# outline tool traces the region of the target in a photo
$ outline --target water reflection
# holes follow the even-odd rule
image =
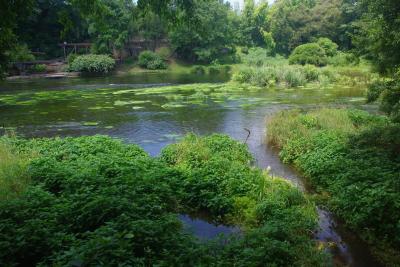
[[[202,240],[208,240],[213,239],[218,237],[227,238],[232,235],[240,233],[240,229],[238,227],[214,224],[207,221],[203,219],[184,214],[180,214],[179,219],[184,223],[184,228],[197,237]]]

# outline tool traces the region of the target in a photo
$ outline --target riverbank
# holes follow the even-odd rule
[[[369,113],[353,110],[336,110],[323,109],[304,114],[298,111],[287,111],[276,114],[268,123],[268,141],[281,149],[280,155],[283,161],[294,164],[305,176],[316,191],[319,200],[329,206],[330,210],[343,219],[347,227],[351,229],[370,244],[373,252],[377,258],[388,266],[396,266],[400,264],[400,258],[398,252],[400,241],[395,234],[400,212],[398,206],[400,189],[398,184],[400,163],[398,141],[399,125],[391,123],[387,118],[368,114]]]
[[[0,139],[2,146],[15,158],[23,159],[24,164],[0,165],[0,175],[12,167],[19,170],[19,176],[8,177],[0,176],[0,192],[9,192],[0,196],[0,228],[5,229],[1,246],[0,261],[7,265],[28,263],[64,265],[77,259],[83,264],[97,264],[101,262],[127,264],[205,265],[262,265],[266,263],[285,266],[326,266],[328,258],[312,239],[311,233],[315,230],[317,224],[316,207],[296,188],[282,179],[274,178],[249,164],[253,159],[246,146],[222,134],[203,137],[188,135],[181,142],[166,147],[159,158],[151,158],[138,146],[125,144],[104,136],[28,140],[4,138]],[[222,242],[219,238],[201,242],[185,230],[180,218],[181,214],[206,211],[213,220],[240,227],[240,232]],[[9,183],[4,183],[4,178],[21,184],[17,192]],[[21,177],[30,177],[21,183]]]

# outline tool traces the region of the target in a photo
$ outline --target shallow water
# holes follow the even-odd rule
[[[266,145],[266,119],[279,110],[293,108],[309,109],[323,106],[338,107],[348,106],[374,110],[374,106],[364,105],[365,86],[338,86],[321,88],[315,85],[303,88],[258,90],[254,88],[242,88],[231,85],[215,84],[215,82],[224,82],[229,78],[225,74],[216,76],[202,75],[176,75],[164,73],[141,74],[127,77],[77,78],[50,80],[13,81],[0,83],[0,133],[12,129],[25,137],[72,136],[103,134],[121,138],[130,143],[137,143],[152,155],[157,155],[165,145],[175,142],[188,132],[201,134],[224,133],[244,142],[250,132],[247,143],[256,160],[256,164],[262,168],[270,167],[273,175],[285,177],[304,190],[305,186],[299,175],[289,166],[282,164],[276,151]],[[316,235],[316,239],[322,242],[331,242],[336,244],[330,250],[340,265],[361,266],[376,266],[364,244],[343,229],[329,213],[320,209],[320,230]],[[192,225],[195,232],[208,237],[226,230],[223,225],[219,228],[198,219],[191,220],[188,216],[181,218]],[[182,84],[203,82],[189,87]],[[167,85],[161,88],[151,88],[160,85]],[[169,84],[181,84],[173,87]]]
[[[183,223],[186,230],[193,234],[201,240],[205,240],[204,241],[217,238],[227,238],[232,235],[240,233],[240,229],[238,227],[230,226],[219,224],[212,223],[203,218],[200,218],[185,214],[183,214],[178,217]]]

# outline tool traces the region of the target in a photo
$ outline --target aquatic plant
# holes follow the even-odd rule
[[[399,139],[400,128],[398,124],[390,123],[386,117],[371,115],[364,111],[352,110],[343,110],[323,109],[302,114],[298,111],[285,111],[277,114],[268,122],[268,138],[271,143],[281,148],[280,155],[283,161],[293,164],[301,170],[318,192],[327,197],[327,203],[332,210],[345,221],[346,225],[356,232],[373,247],[375,255],[389,266],[397,266],[400,262],[398,251],[400,243],[397,233],[400,217],[399,206],[400,200],[399,189],[400,150]]]

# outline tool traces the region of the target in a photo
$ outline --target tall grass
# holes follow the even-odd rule
[[[334,129],[339,135],[347,135],[354,132],[357,129],[361,127],[366,127],[366,123],[362,126],[358,125],[355,122],[361,118],[361,120],[367,120],[363,117],[367,116],[362,111],[339,109],[335,110],[326,108],[327,109],[320,109],[308,112],[307,114],[301,114],[301,110],[289,110],[280,112],[276,114],[268,120],[268,142],[280,148],[284,147],[288,141],[300,137],[306,139],[311,138],[311,136],[315,131],[315,129],[324,130],[330,130]]]
[[[30,182],[30,178],[27,171],[30,156],[17,152],[15,148],[7,138],[1,138],[0,141],[0,201],[7,200],[18,196],[28,186]]]
[[[265,65],[261,67],[257,67],[243,66],[235,72],[232,78],[233,81],[241,83],[247,83],[255,86],[264,87],[280,86],[287,87],[296,87],[303,86],[310,82],[318,82],[322,83],[327,81],[331,82],[335,80],[335,75],[331,71],[318,68],[310,65],[302,66],[297,66],[281,65]]]

